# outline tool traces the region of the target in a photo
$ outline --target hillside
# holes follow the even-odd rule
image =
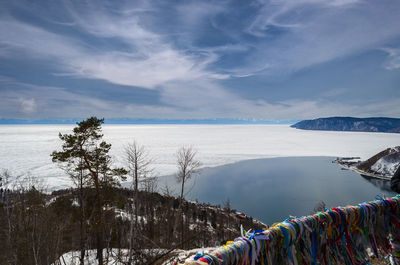
[[[353,170],[360,174],[364,176],[383,179],[390,179],[400,165],[400,146],[388,148],[380,152],[366,160],[362,161],[356,160],[359,158],[337,158],[334,162],[338,163],[343,167],[348,169]]]
[[[400,133],[400,119],[396,118],[387,118],[383,117],[375,118],[365,118],[343,117],[332,117],[328,118],[320,118],[312,120],[304,120],[297,123],[291,126],[291,127],[299,129],[310,130],[343,131],[373,132]]]
[[[208,246],[217,246],[226,241],[241,235],[240,228],[249,229],[261,229],[266,228],[264,224],[231,208],[228,201],[224,207],[195,202],[185,201],[182,208],[182,225],[177,225],[181,215],[179,207],[179,199],[175,197],[147,191],[140,191],[138,195],[139,206],[137,219],[133,210],[133,192],[128,189],[115,188],[103,194],[107,204],[104,209],[104,217],[105,253],[115,251],[120,254],[122,259],[124,251],[129,248],[130,240],[134,239],[132,247],[134,251],[133,258],[142,261],[134,264],[151,264],[162,257],[168,257],[168,253],[177,249],[190,249]],[[81,212],[79,205],[79,190],[58,190],[50,194],[44,193],[33,187],[28,190],[18,190],[14,191],[0,189],[0,228],[0,238],[8,239],[1,242],[0,260],[19,261],[14,264],[31,264],[31,260],[38,259],[37,264],[49,264],[49,261],[57,261],[53,264],[64,264],[60,259],[61,254],[77,252],[82,244],[84,249],[89,250],[89,255],[96,246],[96,237],[92,228],[96,221],[93,214],[93,190],[89,189],[85,190],[87,199]],[[80,222],[81,215],[87,216],[85,223]],[[34,248],[36,252],[29,251]],[[131,225],[135,227],[134,231]]]
[[[383,151],[360,163],[356,166],[358,169],[363,171],[381,175],[384,176],[392,176],[396,170],[400,163],[400,146],[390,148],[383,150]]]

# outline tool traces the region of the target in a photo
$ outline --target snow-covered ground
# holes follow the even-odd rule
[[[372,170],[379,173],[383,175],[393,176],[399,165],[400,157],[400,146],[396,146],[398,147],[391,148],[389,154],[381,158],[371,166]]]
[[[103,256],[107,264],[119,264],[121,265],[128,260],[126,259],[128,251],[125,249],[117,250],[119,249],[110,249],[109,251],[105,250],[103,252]],[[72,251],[64,254],[56,261],[52,265],[80,265],[80,251]],[[85,256],[84,260],[84,264],[91,265],[97,265],[98,263],[96,259],[96,250],[87,250]]]
[[[293,129],[288,125],[103,125],[104,139],[112,144],[112,153],[118,165],[123,163],[124,146],[135,139],[141,144],[145,146],[154,158],[154,166],[159,175],[166,175],[174,173],[176,169],[175,156],[177,149],[183,145],[191,145],[198,150],[198,157],[205,167],[216,166],[248,159],[277,157],[300,156],[336,156],[343,157],[358,156],[364,160],[389,147],[397,146],[400,142],[400,134],[353,132],[314,131]],[[0,169],[8,169],[14,174],[28,174],[41,179],[52,189],[66,187],[71,184],[68,176],[51,161],[50,152],[61,149],[61,142],[58,138],[58,133],[71,133],[72,125],[0,125]]]
[[[104,264],[111,265],[120,265],[127,264],[128,258],[128,249],[111,249],[109,250],[103,249]],[[162,265],[173,265],[177,260],[182,261],[198,252],[209,252],[215,248],[201,248],[203,249],[181,250],[179,249],[171,251],[169,256],[162,259]],[[59,257],[52,265],[76,265],[80,264],[79,259],[80,255],[80,251],[72,251],[66,253]],[[85,265],[98,265],[96,257],[96,250],[91,249],[86,251],[84,262]],[[154,255],[160,256],[169,251],[165,249],[152,249],[147,251],[151,252]]]

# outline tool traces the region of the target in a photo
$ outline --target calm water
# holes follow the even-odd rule
[[[268,224],[281,221],[291,216],[300,216],[312,213],[315,206],[322,201],[329,207],[352,205],[371,200],[378,196],[392,196],[396,194],[389,190],[389,183],[377,180],[369,180],[352,171],[342,170],[338,165],[331,162],[334,158],[328,157],[292,157],[290,158],[276,158],[249,160],[227,165],[205,169],[188,185],[188,189],[193,186],[191,192],[186,195],[187,199],[193,200],[197,199],[201,202],[208,202],[212,204],[221,204],[229,198],[232,208],[254,217]],[[169,176],[169,184],[175,183]],[[173,184],[175,189],[178,190],[176,184]]]

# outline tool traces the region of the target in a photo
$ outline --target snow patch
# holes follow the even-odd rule
[[[385,156],[381,158],[375,163],[371,166],[371,169],[376,172],[385,175],[389,176],[393,176],[395,172],[400,164],[400,146],[396,146],[398,147],[391,148],[388,155]]]
[[[173,265],[177,261],[183,261],[193,255],[199,252],[202,253],[207,253],[215,249],[215,247],[208,247],[206,248],[201,248],[189,250],[182,250],[178,249],[170,252],[170,257],[165,259],[160,265]],[[127,264],[128,258],[128,249],[104,249],[103,252],[104,265],[123,265]],[[79,256],[80,258],[80,251],[72,251],[64,254],[57,259],[52,265],[79,265],[80,263]],[[90,250],[86,250],[85,252],[84,265],[98,265],[98,262],[96,258],[96,250],[92,249]],[[161,256],[163,254],[169,251],[165,249],[147,249],[146,252]]]

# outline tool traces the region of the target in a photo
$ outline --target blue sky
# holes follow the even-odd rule
[[[383,116],[400,117],[400,0],[313,0],[229,1],[225,0],[211,1],[198,0],[190,1],[101,1],[29,1],[17,0],[0,2],[0,118],[41,119],[66,119],[83,118],[93,115],[109,118],[202,119],[226,118],[237,119],[291,120],[333,116]]]

